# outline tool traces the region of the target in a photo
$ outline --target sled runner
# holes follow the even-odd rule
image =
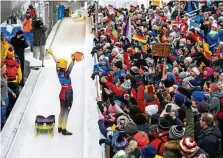
[[[36,132],[36,136],[38,136],[41,130],[42,131],[47,130],[49,135],[52,137],[53,135],[54,137],[54,133],[55,119],[55,115],[51,115],[47,117],[41,116],[42,115],[37,115],[36,118],[35,122]]]

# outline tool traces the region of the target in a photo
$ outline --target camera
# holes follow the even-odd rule
[[[22,40],[24,40],[24,35],[21,35],[20,38]]]

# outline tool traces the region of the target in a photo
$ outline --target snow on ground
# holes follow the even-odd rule
[[[93,65],[93,59],[90,55],[90,50],[92,47],[92,39],[89,32],[86,33],[86,26],[91,25],[83,21],[75,22],[71,19],[67,18],[61,24],[52,46],[52,49],[57,57],[65,57],[70,60],[71,53],[78,51],[84,52],[85,57],[84,61],[75,64],[71,75],[74,92],[74,102],[69,116],[67,128],[69,131],[73,132],[73,136],[64,136],[57,133],[57,121],[59,113],[59,99],[60,85],[56,73],[54,60],[48,56],[45,61],[45,67],[43,68],[23,119],[15,141],[8,158],[85,158],[101,158],[101,149],[98,143],[100,136],[97,123],[98,117],[97,108],[95,100],[96,94],[96,90],[94,82],[91,80],[90,75],[92,73]],[[55,134],[53,138],[46,134],[40,134],[37,138],[35,135],[35,126],[34,124],[36,115],[40,115],[47,116],[52,114],[56,116]]]

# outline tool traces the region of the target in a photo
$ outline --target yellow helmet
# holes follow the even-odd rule
[[[61,58],[57,60],[57,67],[62,69],[66,69],[67,68],[68,62],[65,58]]]

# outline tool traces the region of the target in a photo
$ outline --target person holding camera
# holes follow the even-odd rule
[[[30,45],[31,52],[33,52],[33,39],[31,31],[32,27],[32,19],[30,13],[30,12],[28,9],[26,12],[26,16],[23,22],[22,21],[24,36],[26,41],[29,41],[29,45]]]
[[[15,52],[15,53],[19,58],[20,63],[21,67],[22,74],[24,74],[24,65],[25,57],[24,52],[25,54],[25,48],[29,47],[28,46],[28,45],[24,38],[23,32],[24,31],[21,30],[17,31],[15,36],[11,39],[11,43],[14,48]],[[21,84],[24,84],[24,80],[23,78]]]
[[[33,51],[33,57],[42,61],[42,66],[44,66],[44,58],[45,50],[46,38],[45,33],[47,29],[45,25],[44,27],[42,20],[39,18],[35,18],[37,19],[33,20],[33,27],[31,31],[33,34],[33,46],[34,44]],[[40,51],[40,55],[39,53]]]

